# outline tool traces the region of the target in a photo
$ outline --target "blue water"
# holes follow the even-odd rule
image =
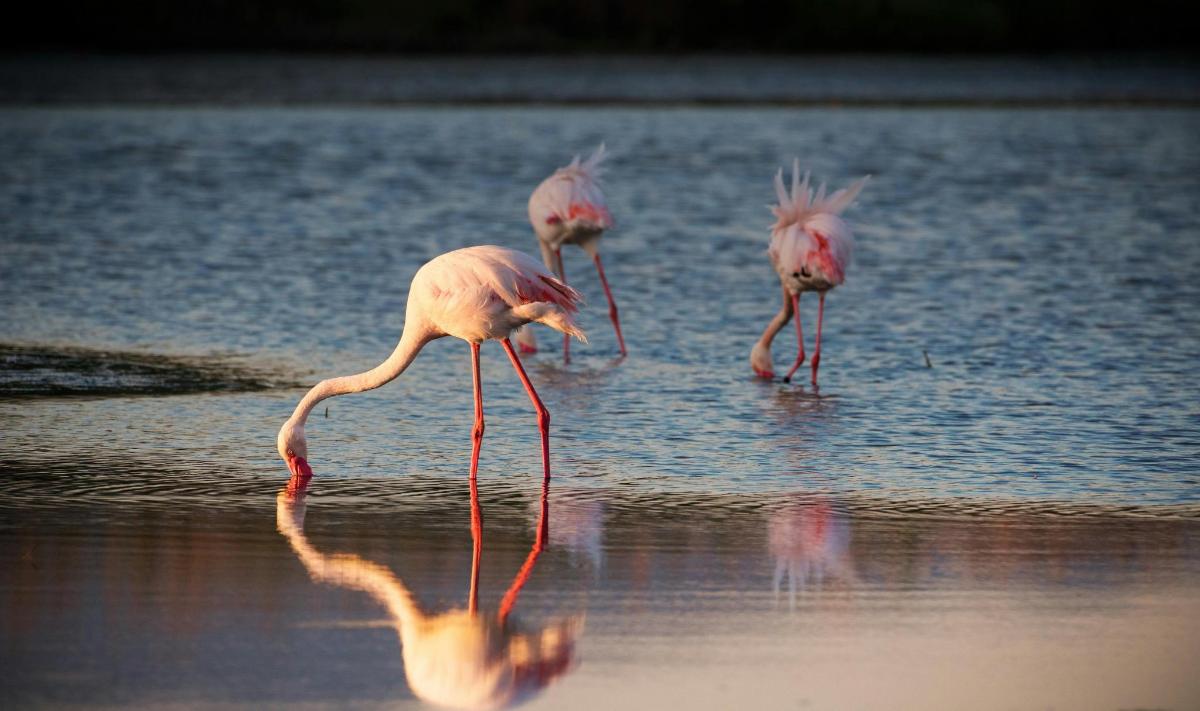
[[[520,569],[528,574],[510,625],[488,628],[503,644],[574,620],[557,644],[566,666],[548,666],[526,700],[531,708],[1195,708],[1200,691],[1192,662],[1200,652],[1200,209],[1200,110],[1098,107],[1097,101],[1194,100],[1194,66],[1082,60],[743,59],[426,60],[177,58],[5,59],[0,69],[0,201],[0,571],[0,707],[205,707],[426,708],[419,666],[478,673],[506,655],[467,644],[431,647],[403,634],[367,579],[406,589],[432,619],[460,619],[473,569],[479,572],[479,624],[492,620]],[[581,319],[591,338],[564,367],[557,338],[541,329],[543,351],[525,362],[552,415],[553,479],[543,495],[535,415],[499,346],[483,347],[486,432],[474,511],[467,480],[472,416],[468,347],[452,338],[432,343],[403,376],[383,389],[321,403],[307,427],[315,476],[306,495],[281,491],[288,473],[274,451],[275,433],[312,382],[376,365],[400,337],[408,282],[421,263],[448,249],[489,242],[537,252],[524,209],[529,192],[551,170],[605,140],[612,154],[605,187],[618,225],[600,245],[630,351],[620,360],[599,281],[580,250],[565,252],[567,277],[589,298]],[[858,235],[857,261],[827,303],[820,388],[752,378],[748,351],[779,305],[778,282],[766,258],[772,173],[795,156],[835,186],[869,172],[874,178],[846,216]],[[363,106],[364,101],[594,100],[596,88],[643,106]],[[661,101],[829,101],[870,103],[856,108],[664,105]],[[1091,108],[985,109],[991,101],[1093,102]],[[164,106],[17,107],[20,102],[143,101]],[[779,373],[796,354],[790,327],[774,343]],[[888,108],[887,103],[961,101],[959,108]],[[817,300],[801,303],[811,353]],[[326,100],[360,104],[266,108],[266,104]]]
[[[389,353],[402,328],[407,283],[420,264],[447,249],[487,242],[537,251],[524,211],[528,193],[550,170],[605,139],[613,154],[605,185],[618,226],[603,239],[602,254],[620,309],[631,355],[619,362],[598,279],[581,251],[565,254],[568,278],[590,299],[582,320],[592,339],[565,368],[549,331],[528,367],[553,416],[554,474],[572,486],[627,487],[649,492],[867,492],[893,498],[1009,499],[1142,505],[1199,503],[1200,403],[1200,282],[1200,112],[1189,110],[761,109],[6,109],[0,115],[0,341],[51,348],[78,347],[222,359],[301,384],[370,367]],[[273,480],[286,474],[274,453],[274,434],[304,389],[278,387],[260,392],[96,399],[27,398],[0,403],[4,458],[43,461],[67,452],[102,459],[114,453]],[[820,393],[807,384],[759,383],[749,374],[748,350],[778,306],[778,284],[765,256],[772,172],[794,155],[834,185],[869,172],[874,179],[848,213],[859,247],[846,284],[828,297]],[[319,477],[463,477],[468,457],[471,399],[467,345],[446,338],[431,345],[401,380],[377,392],[331,400],[308,428],[313,463]],[[484,348],[485,405],[490,416],[481,472],[505,487],[535,475],[538,462],[534,417],[500,348]],[[789,327],[775,341],[777,370],[791,361],[796,343]],[[801,303],[811,352],[816,303],[812,296]]]

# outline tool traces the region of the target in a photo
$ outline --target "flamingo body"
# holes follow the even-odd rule
[[[498,246],[476,246],[457,250],[438,256],[419,269],[410,286],[409,304],[434,333],[453,336],[472,343],[505,338],[515,329],[532,321],[542,322],[573,337],[586,338],[572,318],[582,297],[575,290],[558,280],[527,254]]]
[[[604,272],[599,252],[599,240],[603,233],[615,225],[598,181],[606,153],[603,144],[584,162],[577,155],[567,166],[560,168],[538,185],[531,195],[527,210],[545,263],[564,284],[566,280],[561,252],[562,246],[574,244],[583,249],[594,261],[610,307],[610,312],[622,356],[626,350],[619,323],[618,311]],[[524,328],[518,334],[518,342],[523,352],[537,352],[536,340],[530,329]],[[564,360],[569,360],[568,339],[564,338]]]
[[[317,384],[304,396],[278,434],[276,447],[296,478],[311,477],[304,428],[308,415],[318,402],[330,397],[377,388],[402,374],[428,342],[448,335],[460,338],[471,344],[474,381],[476,422],[473,437],[471,477],[475,476],[484,427],[479,368],[479,344],[486,339],[501,340],[537,411],[542,440],[544,478],[549,478],[548,430],[549,415],[525,373],[507,338],[514,329],[535,321],[582,340],[586,338],[573,319],[581,296],[544,269],[535,259],[518,251],[496,246],[478,246],[453,251],[437,257],[420,268],[411,283],[403,333],[393,353],[377,367],[359,374],[328,379]]]
[[[529,218],[546,258],[546,265],[553,270],[557,268],[548,256],[566,244],[578,245],[594,257],[597,253],[598,240],[602,233],[615,225],[598,182],[605,150],[602,144],[586,161],[581,162],[578,155],[567,166],[560,168],[538,185],[531,195],[528,205]]]
[[[825,294],[843,283],[852,259],[854,244],[850,227],[839,214],[852,203],[870,177],[864,177],[827,197],[824,183],[814,192],[810,187],[808,173],[800,180],[798,159],[794,163],[790,195],[784,185],[782,169],[775,175],[775,186],[779,203],[771,209],[778,220],[773,226],[768,254],[773,267],[780,278],[784,305],[751,351],[751,367],[756,374],[767,379],[775,376],[769,347],[775,335],[795,315],[797,328],[798,358],[784,380],[789,380],[805,359],[799,312],[799,297],[805,291],[817,291],[820,299],[816,345],[812,363],[812,384],[816,385],[820,354],[820,343]]]

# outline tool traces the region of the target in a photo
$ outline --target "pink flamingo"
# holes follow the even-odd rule
[[[780,311],[771,321],[751,352],[751,367],[762,378],[774,378],[770,347],[772,340],[794,314],[798,343],[798,357],[784,379],[786,383],[806,359],[799,308],[800,294],[806,291],[817,291],[819,295],[818,320],[814,353],[811,363],[813,386],[817,385],[823,315],[826,292],[843,283],[852,256],[853,238],[850,227],[837,215],[851,204],[868,180],[869,175],[826,197],[823,183],[814,195],[809,186],[809,173],[805,173],[802,182],[799,175],[799,160],[794,160],[791,195],[785,190],[782,168],[774,177],[779,204],[771,209],[778,219],[772,227],[769,257],[781,281],[783,304]]]
[[[603,269],[598,247],[600,236],[614,224],[597,181],[601,170],[600,164],[605,156],[605,148],[603,144],[583,163],[577,155],[570,164],[557,170],[534,190],[529,200],[528,211],[546,266],[553,270],[561,282],[566,283],[561,251],[562,245],[576,244],[592,257],[609,304],[609,314],[614,326],[621,355],[627,354],[619,322],[617,307]],[[531,328],[525,328],[518,331],[517,340],[522,352],[533,353],[538,349]],[[569,362],[569,338],[564,336],[563,348],[564,362]]]
[[[379,388],[401,374],[429,341],[449,335],[463,339],[471,345],[475,411],[470,479],[475,479],[484,429],[479,352],[483,340],[496,339],[504,347],[536,410],[541,440],[544,479],[549,479],[549,413],[538,396],[510,342],[509,335],[516,328],[535,321],[585,341],[585,336],[573,320],[581,295],[551,275],[528,254],[497,246],[476,246],[452,251],[431,260],[419,269],[411,282],[403,333],[393,353],[377,367],[359,374],[328,379],[317,384],[304,396],[278,434],[277,448],[295,478],[304,479],[311,476],[304,430],[306,419],[317,403],[329,397]]]

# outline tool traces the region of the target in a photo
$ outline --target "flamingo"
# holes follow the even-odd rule
[[[566,284],[561,248],[567,244],[576,244],[590,255],[595,265],[609,304],[609,311],[622,357],[627,353],[620,326],[617,307],[604,272],[598,246],[601,235],[614,224],[597,181],[606,152],[602,143],[586,161],[581,162],[578,155],[566,166],[558,169],[534,190],[528,203],[528,214],[539,243],[544,263]],[[537,352],[536,340],[530,328],[522,328],[516,337],[522,353]],[[569,362],[569,338],[564,336],[563,346],[564,362]]]
[[[799,308],[800,295],[807,290],[819,293],[818,320],[814,352],[811,364],[813,387],[817,384],[825,294],[843,282],[852,257],[853,237],[848,224],[838,216],[857,196],[868,180],[868,175],[827,197],[825,184],[821,184],[815,195],[810,187],[808,171],[800,180],[798,158],[793,164],[791,195],[785,190],[782,168],[774,177],[779,204],[771,208],[777,219],[772,229],[769,258],[780,278],[783,304],[752,349],[750,361],[753,371],[762,378],[774,378],[774,372],[770,348],[772,340],[795,313],[799,355],[783,381],[787,383],[806,359]]]
[[[536,411],[540,435],[544,479],[550,479],[549,448],[549,413],[535,390],[509,340],[511,331],[534,320],[586,342],[586,337],[571,318],[582,298],[577,292],[548,273],[533,257],[518,251],[496,246],[476,246],[443,253],[420,268],[411,282],[403,333],[391,356],[373,369],[359,374],[323,380],[307,392],[278,433],[277,449],[296,479],[311,477],[304,426],[309,414],[320,401],[333,396],[375,389],[401,375],[428,342],[449,335],[468,341],[471,348],[475,412],[470,477],[474,481],[485,427],[480,376],[480,344],[488,338],[501,341]]]

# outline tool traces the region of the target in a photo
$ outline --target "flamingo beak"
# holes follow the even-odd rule
[[[312,477],[313,472],[311,467],[303,457],[292,455],[286,461],[289,469],[293,477],[299,479],[307,479]]]
[[[303,495],[312,476],[312,469],[304,458],[292,455],[287,458],[288,469],[292,472],[285,490],[288,498],[293,500]]]

